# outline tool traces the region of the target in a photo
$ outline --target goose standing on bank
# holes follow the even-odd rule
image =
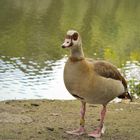
[[[104,120],[106,112],[106,107],[108,102],[109,102],[116,97],[122,98],[126,98],[131,99],[131,97],[128,92],[127,85],[126,81],[125,80],[115,66],[105,61],[96,60],[85,58],[84,55],[82,47],[82,43],[81,38],[78,32],[74,30],[69,30],[66,35],[64,42],[62,45],[62,48],[69,48],[70,50],[70,55],[65,65],[64,72],[64,82],[67,89],[70,93],[72,95],[81,101],[82,104],[80,113],[81,115],[80,124],[80,128],[77,129],[72,131],[68,131],[66,132],[70,134],[81,135],[85,133],[85,127],[84,129],[85,121],[84,117],[85,115],[86,107],[86,103],[95,104],[101,104],[103,105],[103,109],[101,110],[101,114],[100,123],[97,129],[88,135],[95,138],[100,137],[104,128],[103,127]]]

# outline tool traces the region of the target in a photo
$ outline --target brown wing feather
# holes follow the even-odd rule
[[[111,78],[116,80],[120,80],[125,88],[127,93],[127,83],[123,76],[122,76],[116,67],[108,62],[102,61],[95,61],[94,66],[94,71],[98,74],[102,76],[107,78]]]
[[[127,83],[123,76],[122,76],[116,67],[108,62],[104,61],[95,61],[91,59],[88,59],[86,60],[92,63],[93,63],[94,67],[94,71],[98,74],[106,78],[110,78],[121,81],[125,89],[125,92],[123,93],[119,96],[117,97],[122,98],[127,98],[131,100],[132,102],[132,98],[129,92],[128,93]]]

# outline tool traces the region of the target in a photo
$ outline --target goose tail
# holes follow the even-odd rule
[[[130,92],[127,91],[118,96],[118,98],[125,99],[130,99],[131,103],[133,100],[133,98]]]

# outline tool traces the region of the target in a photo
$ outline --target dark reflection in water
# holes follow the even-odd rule
[[[81,0],[27,0],[1,0],[0,3],[0,99],[28,98],[70,99],[71,97],[67,92],[63,84],[63,67],[66,60],[65,54],[69,53],[70,51],[62,50],[60,46],[63,41],[65,34],[68,29],[75,29],[80,32],[83,40],[83,46],[86,57],[89,57],[107,60],[117,65],[130,82],[132,81],[138,86],[140,79],[140,25],[140,0],[108,0],[104,1],[100,0],[87,0],[89,1]]]

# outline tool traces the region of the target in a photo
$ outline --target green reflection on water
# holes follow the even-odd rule
[[[57,59],[62,57],[69,52],[62,50],[60,46],[63,41],[65,34],[68,29],[74,29],[78,30],[81,34],[83,41],[83,45],[86,56],[89,57],[104,59],[108,60],[119,66],[124,63],[128,60],[136,60],[140,61],[140,0],[104,0],[106,1],[98,0],[55,0],[13,0],[1,0],[0,3],[0,55],[4,56],[17,57],[25,57],[25,58],[40,62],[47,60]]]

